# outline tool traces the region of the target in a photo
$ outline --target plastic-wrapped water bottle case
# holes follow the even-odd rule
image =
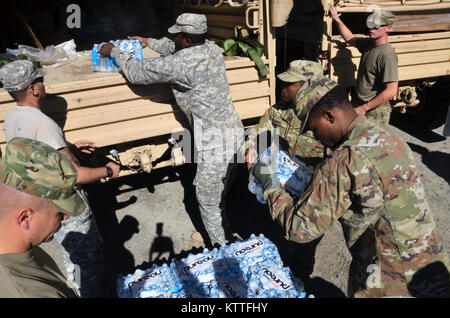
[[[259,298],[263,297],[276,298],[305,298],[306,294],[302,283],[300,279],[293,277],[289,268],[284,267],[277,249],[273,243],[262,235],[257,236],[253,234],[248,240],[240,241],[211,250],[205,249],[201,254],[190,254],[184,259],[173,259],[169,265],[155,266],[147,270],[138,270],[134,273],[126,276],[119,276],[117,282],[117,295],[122,298]]]
[[[269,159],[276,159],[276,170],[275,175],[279,180],[284,189],[288,192],[295,198],[299,198],[307,188],[313,174],[313,166],[308,166],[294,156],[291,156],[282,150],[278,150],[278,154],[274,153],[278,157],[272,158],[272,148],[268,147],[256,160],[256,162],[264,159],[267,163],[272,161]],[[263,204],[267,204],[264,198],[264,190],[259,181],[255,179],[252,173],[250,173],[248,188],[250,192],[256,195],[258,201]]]
[[[120,72],[120,69],[113,58],[109,57],[105,57],[98,53],[103,44],[107,42],[103,42],[99,44],[94,44],[92,51],[92,61],[93,71],[104,72]],[[142,61],[143,57],[142,44],[137,40],[113,40],[108,43],[112,43],[118,48],[122,51],[127,52],[138,61]]]

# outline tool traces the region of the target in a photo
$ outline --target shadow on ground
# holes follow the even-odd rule
[[[413,143],[407,142],[411,150],[421,155],[422,161],[425,165],[437,175],[443,178],[446,182],[450,184],[450,171],[448,167],[450,160],[450,154],[439,151],[430,151],[424,147]]]
[[[406,128],[399,124],[391,121],[390,124],[399,129],[418,139],[423,142],[428,143],[433,143],[440,142],[446,140],[446,137],[443,136],[435,132],[430,130],[428,131],[415,130]]]
[[[157,224],[157,234],[149,249],[149,260],[140,264],[136,264],[132,253],[123,246],[138,231],[139,223],[134,217],[127,216],[119,223],[115,213],[140,199],[131,194],[127,201],[118,202],[116,197],[121,194],[144,188],[153,193],[157,184],[180,181],[184,189],[184,200],[185,208],[195,228],[205,237],[206,232],[203,226],[195,197],[195,189],[192,184],[195,174],[195,165],[191,164],[174,168],[165,168],[154,170],[150,176],[145,174],[131,175],[107,182],[87,185],[86,189],[90,195],[91,207],[95,215],[100,232],[104,240],[104,272],[103,297],[116,297],[116,279],[119,274],[131,274],[137,269],[147,269],[155,264],[159,266],[165,263],[169,263],[173,258],[180,259],[189,255],[203,252],[203,247],[182,251],[175,255],[173,248],[173,238],[163,236],[163,223]],[[249,238],[251,234],[262,234],[275,244],[285,265],[289,267],[295,276],[301,278],[305,285],[306,292],[314,294],[316,298],[325,297],[345,297],[344,293],[334,285],[320,278],[308,279],[313,270],[315,249],[320,239],[306,244],[300,244],[290,243],[285,240],[280,226],[271,219],[268,212],[267,205],[260,204],[247,188],[248,182],[248,173],[244,165],[239,165],[235,179],[227,198],[227,213],[233,232],[238,234],[244,239]],[[169,252],[168,259],[159,257],[165,252]],[[129,187],[125,190],[119,190],[123,184]]]
[[[443,178],[446,182],[450,184],[450,172],[448,168],[448,163],[450,160],[450,154],[444,152],[438,151],[430,151],[426,148],[420,145],[414,143],[408,142],[408,144],[411,150],[421,155],[423,164],[425,165],[432,171],[437,175]],[[441,142],[446,140],[447,138],[439,134],[434,131],[426,131],[414,130],[406,128],[399,124],[391,121],[390,124],[417,139],[425,143],[429,144]]]
[[[121,194],[134,191],[143,188],[147,188],[149,192],[154,192],[154,184],[174,181],[178,179],[171,173],[160,173],[156,172],[150,177],[144,174],[134,175],[124,177],[104,183],[95,183],[86,185],[85,188],[89,195],[91,208],[95,216],[100,233],[103,239],[104,258],[103,265],[103,271],[104,281],[102,285],[103,297],[116,297],[116,279],[119,274],[128,274],[134,272],[136,266],[133,254],[124,245],[134,234],[139,232],[139,221],[134,217],[127,215],[119,223],[116,212],[117,211],[137,202],[138,198],[132,194],[127,201],[118,202],[116,198]],[[128,185],[127,189],[119,190],[122,185]]]
[[[100,233],[104,241],[103,245],[104,253],[103,269],[104,281],[102,285],[102,297],[116,297],[116,279],[119,274],[131,274],[138,268],[147,268],[156,263],[165,263],[166,259],[161,259],[159,254],[153,259],[138,266],[131,252],[125,248],[125,243],[138,231],[139,223],[134,217],[126,216],[119,222],[117,216],[117,211],[137,202],[138,198],[131,194],[127,201],[117,202],[117,196],[140,189],[146,188],[150,193],[154,193],[156,185],[171,182],[180,181],[184,189],[184,203],[188,214],[195,228],[203,234],[205,231],[197,208],[196,210],[195,190],[192,184],[195,171],[191,164],[181,167],[157,169],[149,175],[142,173],[123,177],[103,183],[86,184],[85,188],[89,195],[91,208],[95,216]],[[152,257],[153,252],[160,253],[164,248],[169,250],[169,258],[187,256],[188,252],[177,255],[173,254],[173,242],[171,238],[162,236],[162,224],[157,226],[157,236],[149,249],[149,257]],[[202,251],[192,250],[197,253]]]

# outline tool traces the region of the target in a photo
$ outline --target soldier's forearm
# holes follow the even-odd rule
[[[127,53],[122,51],[116,47],[115,47],[113,48],[112,48],[110,56],[115,60],[117,64],[121,69],[124,73],[127,78],[127,79],[131,80],[127,76],[125,67],[128,61],[134,59]]]
[[[297,208],[293,199],[287,192],[281,189],[278,189],[268,194],[267,199],[270,213],[273,220],[277,222],[282,226],[285,237],[289,240],[301,243],[308,242],[320,236],[320,234],[310,233],[302,230],[293,223],[306,222],[302,221],[302,217],[298,218],[299,217],[296,213]],[[310,228],[310,226],[305,226],[306,228]],[[293,222],[295,217],[297,220]]]
[[[387,102],[396,96],[397,92],[398,82],[392,82],[392,85],[390,82],[387,86],[383,91],[374,98],[368,102],[359,106],[363,107],[366,112],[376,108],[381,105]]]
[[[291,196],[285,191],[280,189],[270,193],[267,198],[271,217],[281,225],[286,238],[291,241],[299,243],[307,243],[321,236],[333,223],[331,219],[325,215],[319,214],[313,209],[310,211],[306,208],[307,200],[300,205],[295,202]]]
[[[94,182],[106,177],[107,177],[107,172],[105,167],[94,168],[86,167],[81,166],[78,160],[69,149],[70,148],[66,147],[59,150],[59,152],[65,156],[71,162],[78,174],[77,179],[77,184],[85,184]]]
[[[135,58],[131,57],[128,53],[120,51],[118,48],[113,48],[111,52],[111,57],[114,58],[117,64],[121,69],[128,81],[133,84],[137,84],[141,85],[150,84],[154,82],[147,75],[142,62],[138,62]]]
[[[75,166],[75,165],[79,166],[80,164],[78,158],[72,153],[71,148],[76,146],[66,141],[67,145],[68,146],[57,150],[62,154]]]

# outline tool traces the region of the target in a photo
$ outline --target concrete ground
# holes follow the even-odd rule
[[[104,272],[105,270],[104,297],[115,297],[115,280],[118,274],[130,274],[138,268],[147,268],[154,263],[160,264],[167,261],[172,257],[181,257],[190,252],[196,253],[202,250],[203,246],[191,240],[191,234],[197,230],[204,232],[196,205],[195,194],[192,182],[196,166],[186,165],[181,167],[154,170],[149,176],[144,174],[125,177],[105,183],[90,184],[86,188],[90,196],[91,206],[95,214],[100,231],[104,239],[105,257]],[[311,273],[311,278],[306,289],[317,297],[346,297],[347,291],[348,268],[351,258],[345,245],[340,224],[336,222],[320,241],[301,246],[288,243],[283,238],[279,227],[269,218],[266,206],[258,203],[254,196],[247,191],[248,175],[244,167],[240,167],[233,187],[228,198],[230,222],[233,230],[245,239],[253,233],[258,234],[262,233],[276,244],[284,262],[298,277],[303,278]],[[441,136],[443,126],[429,133],[418,133],[406,132],[393,127],[394,131],[407,141],[414,153],[418,170],[438,228],[448,251],[450,251],[450,201],[450,141]],[[62,269],[61,247],[55,242],[43,244],[44,249],[52,255]]]

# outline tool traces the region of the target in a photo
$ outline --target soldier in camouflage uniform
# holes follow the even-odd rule
[[[29,139],[21,138],[14,138],[7,144],[4,156],[0,161],[0,233],[0,297],[51,298],[69,297],[73,298],[77,297],[76,292],[65,278],[49,255],[37,246],[42,243],[51,241],[61,225],[61,221],[80,215],[85,209],[85,204],[74,189],[77,179],[77,173],[70,161],[54,149],[46,144]]]
[[[345,239],[353,258],[349,275],[349,296],[360,297],[377,297],[394,295],[428,297],[449,296],[448,256],[433,219],[414,161],[413,155],[407,144],[384,125],[379,125],[357,114],[349,102],[343,89],[335,87],[314,105],[307,105],[301,115],[304,121],[301,130],[308,129],[324,144],[333,150],[330,156],[317,166],[310,185],[301,198],[295,202],[288,193],[281,189],[279,181],[273,174],[273,168],[263,162],[257,162],[252,173],[263,184],[265,191],[264,196],[268,201],[272,218],[281,224],[287,239],[299,242],[307,242],[320,236],[338,219],[342,225]]]
[[[241,151],[246,154],[248,168],[252,166],[257,156],[255,140],[258,134],[266,130],[279,135],[281,147],[288,151],[290,155],[298,156],[301,160],[308,164],[314,165],[323,160],[326,154],[326,150],[322,144],[316,139],[309,130],[301,134],[300,129],[302,122],[297,115],[303,108],[306,103],[318,101],[321,97],[314,94],[315,91],[311,89],[313,83],[323,78],[323,68],[319,63],[306,60],[297,60],[290,63],[289,68],[286,72],[276,75],[282,84],[281,96],[282,100],[277,104],[269,108],[259,121],[258,125],[254,129],[250,129],[247,141]]]
[[[311,131],[300,133],[302,122],[297,115],[301,112],[306,104],[316,102],[329,90],[324,90],[321,86],[315,84],[322,81],[333,85],[337,84],[324,79],[323,68],[319,63],[306,60],[297,60],[291,62],[287,71],[277,75],[282,84],[281,97],[281,102],[269,108],[260,120],[255,129],[250,129],[249,137],[245,145],[245,149],[248,169],[253,165],[257,157],[256,145],[257,135],[266,130],[278,135],[280,148],[288,151],[290,155],[295,155],[305,163],[314,166],[324,159],[329,151],[315,138]],[[289,252],[286,259],[296,276],[300,277],[307,288],[310,282],[310,275],[314,269],[315,251],[322,237],[313,241],[301,244],[290,241],[287,245]],[[264,146],[258,144],[258,148]]]
[[[203,222],[212,244],[221,244],[227,241],[225,230],[228,227],[225,214],[224,197],[232,173],[229,167],[230,162],[239,148],[238,143],[243,137],[243,126],[232,102],[223,56],[220,48],[212,42],[205,40],[207,29],[206,19],[204,15],[186,13],[179,16],[176,20],[176,24],[169,28],[168,32],[175,35],[175,42],[165,37],[159,40],[139,38],[144,46],[148,45],[152,49],[162,53],[161,57],[144,59],[140,63],[127,53],[121,51],[110,43],[104,44],[98,53],[113,57],[130,83],[145,85],[156,83],[170,83],[177,104],[185,114],[193,128],[195,145],[198,151],[198,160],[197,171],[194,183],[196,187],[196,194]]]
[[[4,122],[5,136],[8,142],[15,137],[21,137],[33,139],[46,143],[63,154],[71,161],[78,173],[77,184],[75,189],[85,202],[86,209],[83,213],[62,222],[63,226],[55,236],[56,241],[63,246],[63,258],[69,280],[77,290],[82,297],[99,297],[102,272],[102,240],[93,214],[88,203],[87,193],[81,188],[80,184],[92,182],[104,177],[117,177],[120,170],[118,165],[111,162],[105,167],[96,168],[82,167],[69,148],[82,150],[89,152],[93,151],[92,142],[86,141],[75,142],[73,148],[65,139],[63,131],[54,120],[43,114],[40,108],[42,102],[46,95],[43,82],[45,73],[42,69],[36,68],[29,60],[18,60],[3,66],[0,70],[0,80],[6,89],[18,103],[9,112]]]
[[[390,102],[392,98],[396,97],[398,89],[398,57],[388,40],[388,35],[392,30],[392,25],[395,20],[395,16],[392,12],[381,10],[375,10],[372,14],[367,17],[366,24],[369,31],[369,38],[364,38],[356,37],[347,27],[340,18],[335,8],[331,6],[330,11],[331,16],[335,23],[339,32],[346,42],[348,44],[356,47],[362,53],[358,69],[355,91],[355,97],[351,100],[357,114],[365,114],[367,118],[388,126],[392,109]]]

